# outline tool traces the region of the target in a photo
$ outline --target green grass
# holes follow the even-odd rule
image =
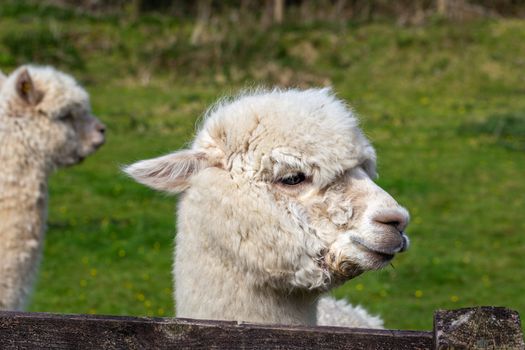
[[[525,199],[525,45],[525,21],[503,20],[454,24],[435,19],[423,27],[401,27],[388,23],[354,24],[295,23],[262,31],[254,24],[240,30],[227,20],[215,24],[205,42],[191,46],[192,21],[153,15],[137,19],[87,16],[70,10],[7,0],[0,8],[0,65],[5,72],[28,60],[52,64],[76,75],[91,93],[93,110],[109,126],[108,144],[78,167],[58,171],[51,179],[49,221],[44,258],[30,310],[39,311],[139,315],[173,315],[171,277],[175,200],[137,185],[119,173],[120,165],[180,148],[190,141],[197,121],[211,101],[247,86],[275,84],[305,86],[331,83],[339,96],[349,101],[362,117],[362,126],[379,151],[379,183],[412,212],[412,222],[408,230],[412,243],[411,249],[394,260],[394,266],[356,278],[333,292],[339,297],[345,297],[383,316],[388,328],[431,329],[433,310],[478,305],[504,305],[525,313],[524,282],[519,278],[525,269]]]

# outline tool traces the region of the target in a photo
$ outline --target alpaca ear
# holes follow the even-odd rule
[[[23,69],[18,75],[16,81],[15,87],[18,95],[25,103],[35,106],[41,101],[43,97],[43,93],[37,90],[36,89],[32,79],[27,69]]]
[[[138,182],[154,189],[171,193],[178,193],[183,191],[189,187],[189,178],[201,170],[210,166],[208,158],[205,153],[191,150],[183,150],[160,157],[137,162],[124,168],[123,171],[129,175]]]

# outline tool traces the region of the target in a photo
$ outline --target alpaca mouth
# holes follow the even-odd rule
[[[77,153],[77,155],[64,158],[60,159],[59,160],[56,164],[60,167],[70,167],[78,164],[83,162],[83,161],[86,157],[87,156],[78,155]]]
[[[383,260],[388,261],[392,260],[395,256],[394,254],[387,254],[375,251],[373,251],[373,253],[380,256]]]
[[[367,252],[379,257],[383,261],[387,262],[393,259],[397,253],[407,250],[409,243],[407,236],[401,232],[401,241],[398,245],[392,246],[380,246],[373,244],[369,243],[358,237],[351,237],[351,241],[357,246],[361,249]]]
[[[386,253],[379,251],[371,249],[363,245],[358,244],[360,247],[367,251],[367,253],[371,253],[373,255],[380,258],[379,259],[380,261],[387,262],[391,261],[395,256],[395,254],[390,253]]]
[[[93,143],[92,148],[94,149],[89,153],[91,153],[97,150],[105,144],[105,138],[101,139],[100,141]]]

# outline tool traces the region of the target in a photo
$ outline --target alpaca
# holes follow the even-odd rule
[[[232,320],[273,324],[332,325],[375,328],[383,326],[381,319],[370,315],[363,309],[322,296],[325,292],[369,270],[376,270],[388,265],[396,253],[406,250],[410,242],[403,232],[409,221],[408,212],[372,181],[376,176],[376,155],[374,149],[359,128],[356,117],[329,89],[260,91],[244,94],[232,100],[223,100],[209,110],[191,148],[130,165],[123,170],[137,181],[155,189],[174,194],[183,192],[179,198],[174,273],[176,311],[177,317]]]
[[[31,290],[40,259],[44,236],[47,211],[47,180],[52,171],[58,167],[76,164],[100,147],[104,141],[104,125],[91,114],[88,94],[73,78],[52,68],[27,65],[19,68],[7,77],[0,78],[0,284],[0,310],[23,310]]]

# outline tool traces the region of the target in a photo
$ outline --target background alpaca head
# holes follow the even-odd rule
[[[98,148],[104,143],[104,127],[98,119],[91,114],[88,94],[73,78],[50,67],[41,67],[28,65],[20,67],[7,77],[0,77],[0,122],[10,127],[9,135],[19,135],[20,142],[25,143],[25,147],[31,150],[32,156],[44,160],[43,164],[50,166],[62,166],[76,164]]]
[[[216,256],[227,266],[235,266],[251,284],[283,290],[325,290],[369,270],[383,268],[397,253],[407,249],[408,240],[403,232],[408,222],[408,212],[371,180],[375,177],[376,156],[373,148],[360,130],[351,111],[327,89],[310,90],[262,91],[244,95],[232,101],[223,101],[210,110],[191,148],[154,159],[142,161],[129,166],[126,171],[138,181],[153,188],[172,193],[185,192],[179,205],[179,230],[203,249],[201,253]],[[198,263],[199,257],[180,256],[176,259],[193,259]]]

